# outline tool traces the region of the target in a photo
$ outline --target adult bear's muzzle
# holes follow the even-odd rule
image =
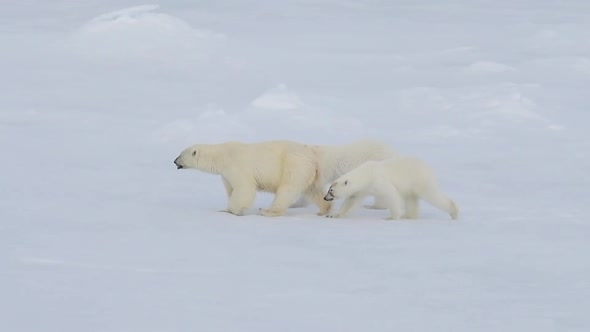
[[[182,169],[183,167],[180,163],[179,161],[180,157],[181,156],[177,157],[174,161],[174,163],[177,167],[177,169]]]

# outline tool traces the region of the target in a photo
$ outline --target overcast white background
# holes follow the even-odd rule
[[[589,157],[590,5],[587,1],[348,0],[165,1],[158,4],[133,1],[3,1],[0,12],[0,275],[0,331],[138,331],[581,331],[590,331]],[[444,191],[462,208],[457,222],[425,203],[419,221],[385,221],[386,211],[359,210],[345,220],[316,217],[314,207],[289,210],[289,216],[274,219],[257,216],[257,209],[269,205],[272,195],[260,194],[249,216],[239,217],[217,212],[227,204],[220,178],[193,170],[177,171],[172,162],[182,149],[196,143],[290,139],[314,144],[345,143],[368,137],[383,139],[402,153],[422,157],[435,168]]]

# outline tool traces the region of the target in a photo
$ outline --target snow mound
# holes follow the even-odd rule
[[[257,98],[252,101],[251,105],[256,108],[264,110],[294,110],[300,108],[304,105],[300,98],[293,92],[289,90],[285,84],[279,84],[278,86],[269,90]]]
[[[413,140],[428,141],[432,142],[463,137],[492,137],[500,131],[522,132],[523,128],[556,131],[564,129],[562,125],[554,122],[545,105],[538,102],[540,95],[538,86],[534,84],[522,84],[506,83],[484,87],[475,87],[467,89],[420,87],[401,89],[392,94],[391,108],[396,112],[396,120],[389,122],[394,131],[401,131]]]
[[[476,73],[495,73],[510,72],[516,69],[511,66],[499,63],[488,61],[478,61],[468,66],[467,69],[468,71]]]
[[[137,20],[139,18],[147,12],[153,11],[159,8],[159,5],[138,5],[140,6],[129,7],[121,10],[115,11],[98,16],[92,19],[86,26],[88,27],[99,26],[103,22],[111,22],[119,20],[128,20],[133,19]]]
[[[188,142],[185,144],[194,144],[190,142],[213,143],[236,139],[242,139],[253,135],[253,131],[251,127],[246,124],[237,116],[233,114],[229,114],[220,108],[214,105],[207,105],[204,111],[200,112],[194,117],[178,118],[162,126],[155,130],[152,136],[152,141],[158,143],[181,142]]]
[[[555,123],[548,118],[544,116],[539,112],[537,104],[533,100],[519,92],[513,92],[502,95],[498,95],[488,100],[484,107],[487,111],[482,114],[494,115],[496,122],[503,122],[504,126],[508,126],[511,123],[518,126],[514,128],[521,128],[522,122],[528,122],[532,125],[535,123],[540,124],[547,129],[554,131],[560,131],[566,128],[562,124]]]
[[[363,122],[359,119],[336,112],[319,100],[311,104],[307,102],[300,95],[283,84],[279,84],[278,86],[271,88],[250,103],[250,107],[240,113],[242,121],[250,124],[252,128],[259,128],[258,133],[262,132],[265,140],[274,137],[307,137],[322,132],[330,132],[330,139],[346,138],[353,136],[361,136],[367,133]],[[272,122],[272,126],[266,125]]]
[[[520,93],[515,92],[504,96],[500,96],[487,102],[486,108],[491,112],[513,121],[518,121],[529,120],[544,124],[548,129],[556,131],[564,129],[565,128],[561,125],[553,123],[548,119],[540,114],[535,109],[538,107],[534,101]]]
[[[224,35],[208,30],[200,30],[194,29],[187,23],[176,17],[166,14],[153,12],[159,8],[159,5],[142,5],[108,13],[96,17],[91,20],[80,29],[80,32],[87,33],[121,33],[137,31],[140,34],[146,35],[144,32],[150,32],[164,34],[190,34],[196,37],[203,38],[224,38]]]
[[[142,5],[108,13],[93,18],[72,34],[71,41],[76,51],[85,56],[97,59],[107,58],[110,62],[114,59],[122,60],[127,59],[162,60],[172,62],[184,59],[190,61],[201,59],[217,44],[225,39],[224,35],[208,30],[196,29],[186,22],[174,16],[156,11],[159,7],[158,5]]]
[[[519,92],[513,92],[508,94],[495,96],[495,98],[491,98],[485,105],[485,107],[489,113],[499,116],[499,119],[505,119],[516,124],[525,121],[530,121],[542,124],[548,129],[554,131],[559,131],[566,128],[562,125],[554,123],[549,119],[541,114],[537,110],[537,105],[533,100]]]
[[[205,143],[217,143],[230,140],[249,141],[255,141],[277,139],[288,139],[301,141],[301,137],[325,136],[325,142],[336,142],[340,140],[346,140],[356,137],[360,139],[368,134],[364,122],[360,119],[342,114],[333,110],[320,100],[310,104],[305,102],[297,93],[288,89],[286,85],[282,84],[276,87],[271,88],[251,102],[232,112],[228,112],[216,105],[207,105],[200,111],[195,112],[194,116],[189,115],[169,121],[164,124],[159,124],[152,131],[150,139],[154,144],[169,144],[188,145],[196,142]]]
[[[500,98],[494,99],[488,102],[487,107],[491,110],[498,113],[507,115],[511,117],[515,117],[533,119],[542,119],[538,114],[534,112],[535,104],[532,100],[526,97],[519,93],[513,93],[513,94]]]

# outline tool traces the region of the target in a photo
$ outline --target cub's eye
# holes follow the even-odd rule
[[[196,155],[196,151],[197,150],[193,151],[192,156],[194,157]]]
[[[347,185],[348,181],[346,180],[344,184],[345,185]]]

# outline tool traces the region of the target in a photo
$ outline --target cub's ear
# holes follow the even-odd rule
[[[348,181],[347,179],[344,183],[345,187],[347,185]]]

